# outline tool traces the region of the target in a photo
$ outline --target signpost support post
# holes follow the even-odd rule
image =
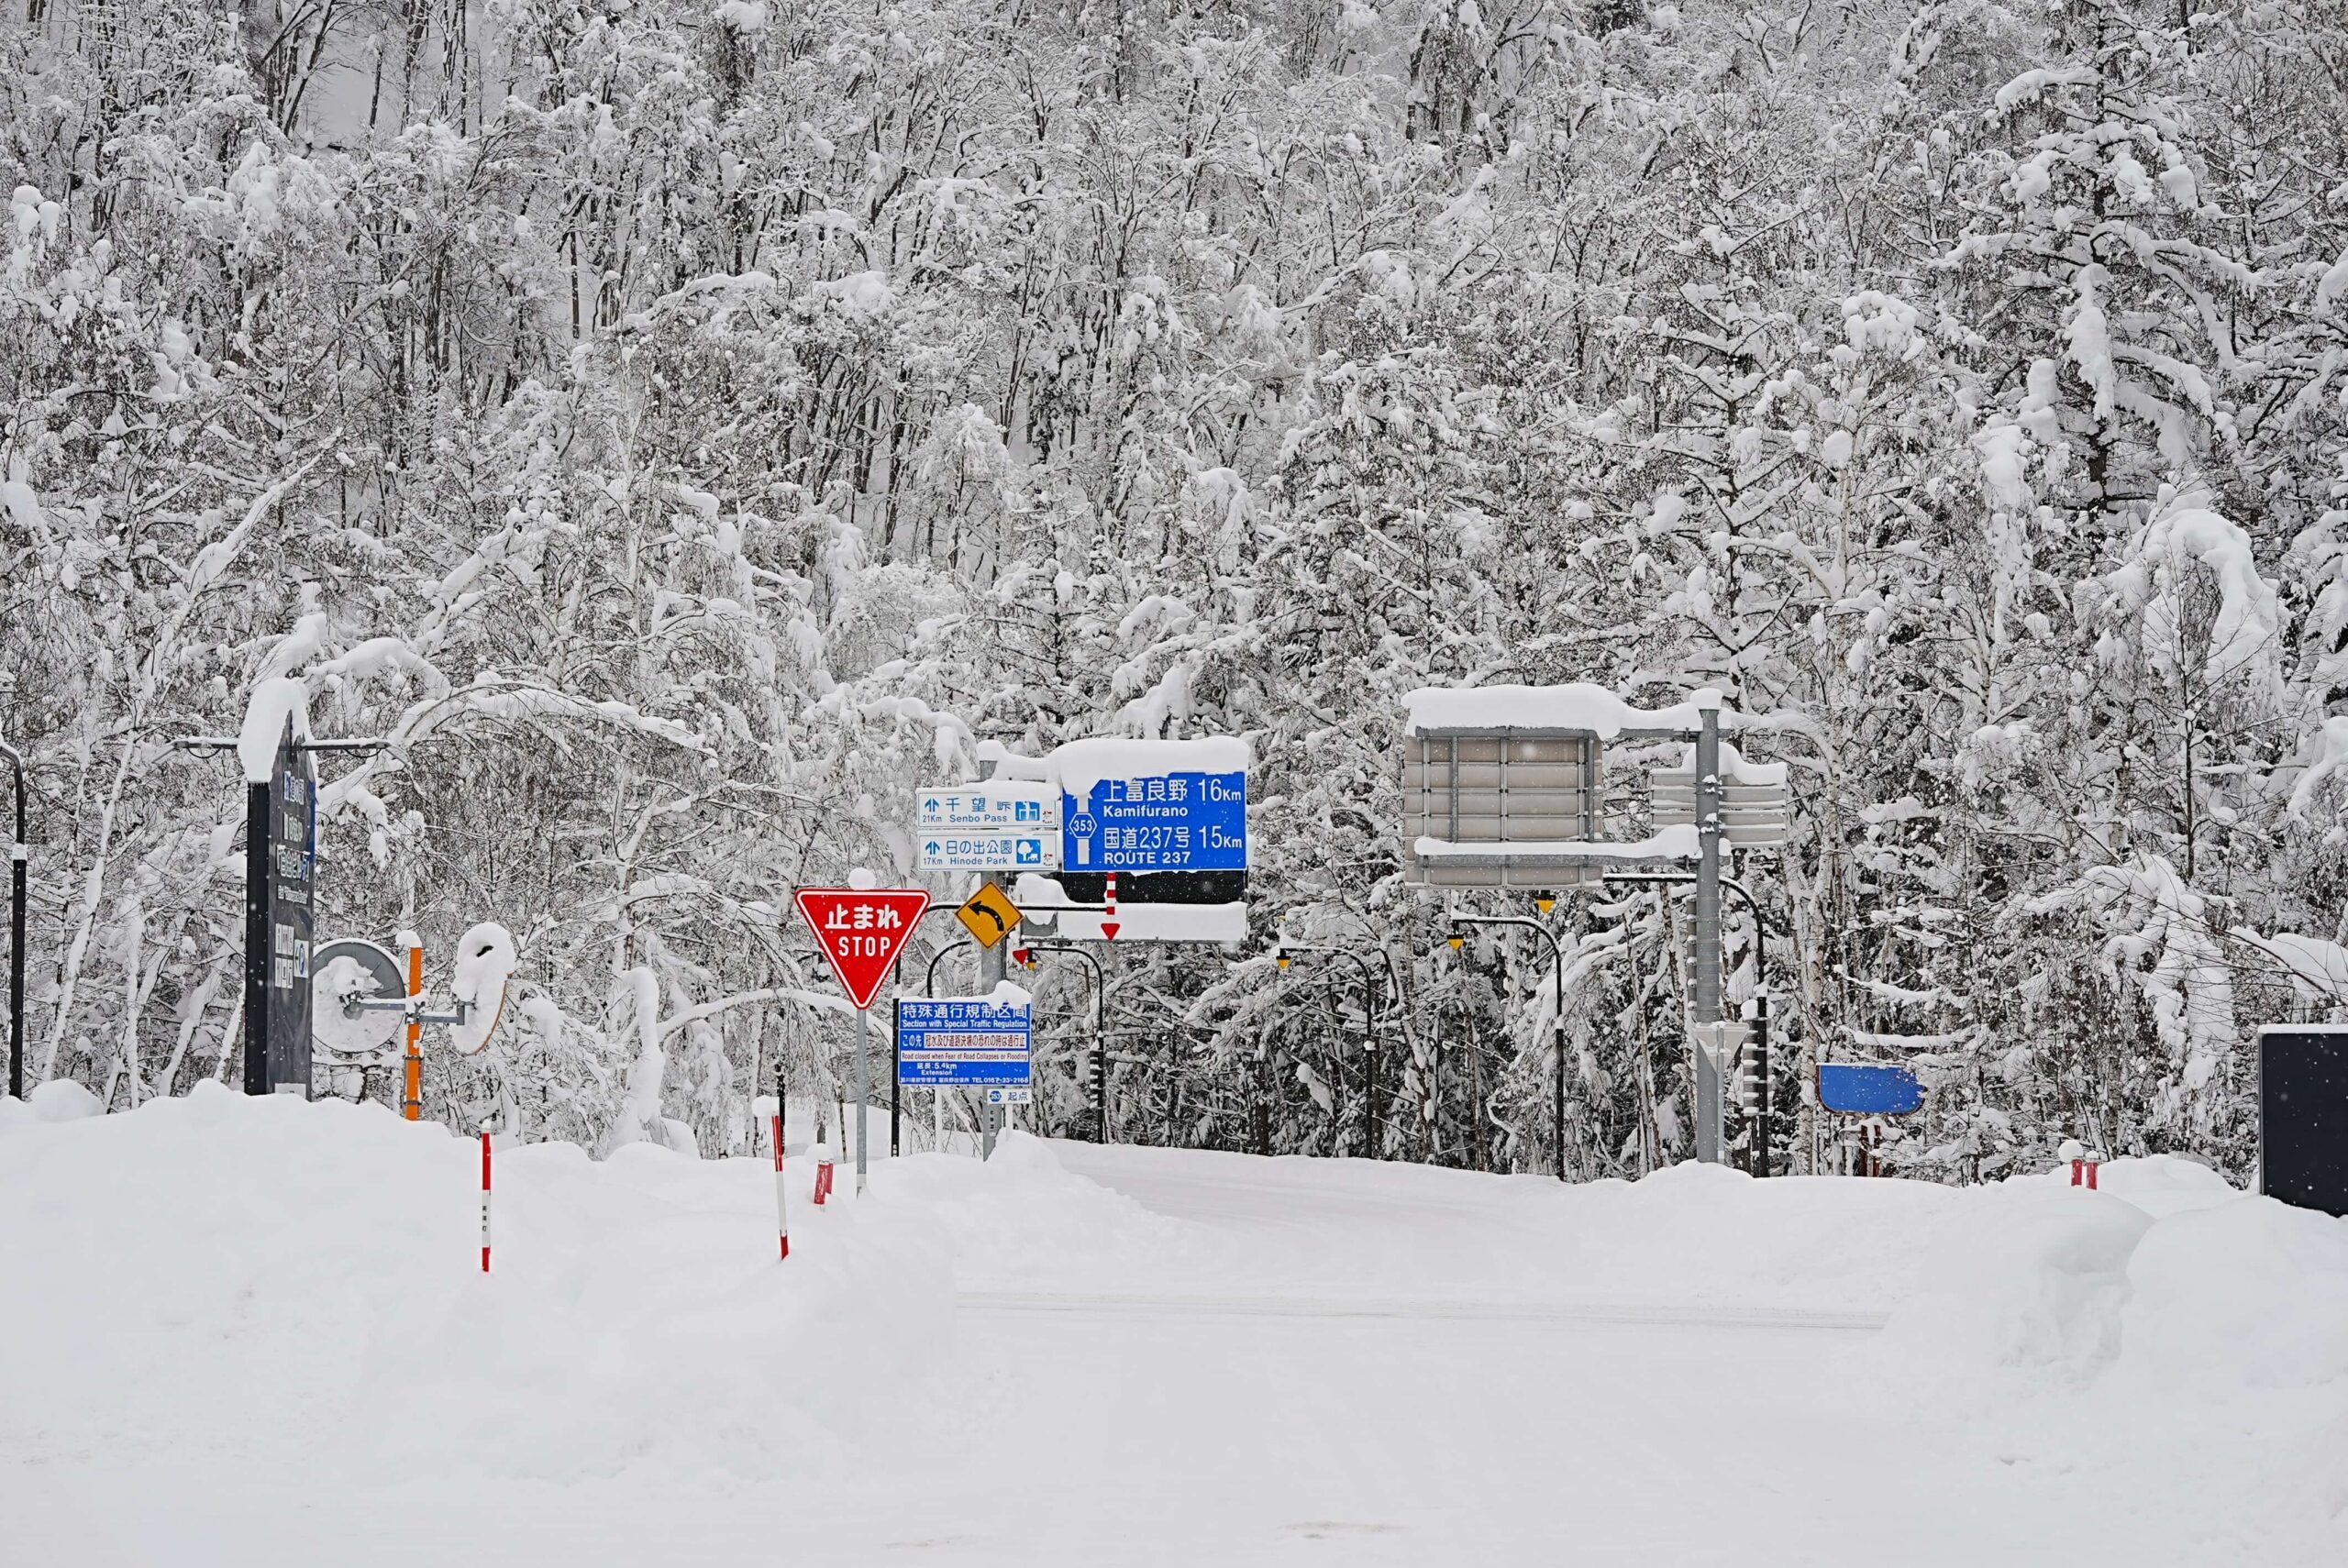
[[[1693,1021],[1700,1025],[1717,1024],[1722,1019],[1722,959],[1721,890],[1722,867],[1720,706],[1718,694],[1709,690],[1699,694],[1700,723],[1694,763],[1699,856],[1695,899],[1690,1009]],[[1723,1122],[1722,1065],[1700,1037],[1696,1051],[1696,1154],[1699,1162],[1717,1164],[1722,1159]]]
[[[856,1176],[858,1196],[861,1198],[867,1189],[869,1153],[869,1119],[871,1081],[870,1070],[873,1043],[873,1022],[870,1008],[861,1009],[859,1047],[855,1065],[855,1082],[857,1099],[856,1141]]]
[[[981,995],[992,995],[996,988],[1007,978],[1008,941],[1000,941],[982,948],[979,955],[979,989]],[[982,1104],[980,1109],[982,1134],[981,1159],[991,1159],[995,1144],[998,1110],[991,1104]],[[986,878],[984,882],[991,886],[993,878]]]
[[[869,887],[799,890],[794,898],[803,919],[818,940],[851,1002],[862,1015],[852,1076],[857,1106],[856,1142],[857,1190],[859,1197],[866,1191],[869,1167],[869,1119],[873,1023],[869,1014],[873,1000],[900,959],[928,904],[927,893],[919,889],[879,889]]]

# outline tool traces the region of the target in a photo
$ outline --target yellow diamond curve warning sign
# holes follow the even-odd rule
[[[1023,918],[1022,912],[999,886],[988,881],[957,911],[957,916],[982,949],[991,947],[1006,937]]]

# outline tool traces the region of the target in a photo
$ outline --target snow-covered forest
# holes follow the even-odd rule
[[[1794,841],[1741,865],[1774,925],[1760,967],[1779,1000],[1778,1168],[1809,1168],[1822,1143],[1799,1087],[1820,1053],[1914,1062],[1933,1093],[1889,1163],[1939,1180],[1996,1173],[2063,1140],[2250,1163],[2254,1023],[2333,1014],[2347,994],[2348,652],[2348,5],[2330,0],[951,0],[910,6],[831,0],[6,0],[0,13],[0,731],[32,767],[30,1078],[76,1077],[120,1107],[235,1072],[244,796],[233,768],[172,742],[235,729],[259,680],[300,677],[319,734],[391,738],[380,756],[327,758],[320,934],[424,933],[438,974],[459,930],[496,918],[521,940],[517,1010],[482,1058],[431,1058],[426,1114],[455,1121],[502,1102],[527,1136],[748,1149],[749,1097],[783,1063],[798,1093],[829,1099],[855,1033],[788,900],[860,865],[910,881],[909,796],[993,740],[1030,752],[1085,735],[1246,735],[1253,749],[1253,945],[1109,951],[1115,1125],[1129,1139],[1549,1170],[1547,961],[1522,936],[1445,946],[1440,899],[1398,879],[1398,700],[1423,684],[1593,680],[1650,703],[1711,683],[1752,721],[1738,744],[1794,770]],[[1631,1176],[1687,1149],[1681,906],[1577,890],[1551,918],[1570,938],[1567,1173]],[[1088,978],[1047,959],[1039,1121],[1076,1127]],[[1384,1116],[1368,1131],[1359,973],[1340,958],[1267,959],[1275,937],[1386,953]],[[1641,756],[1615,755],[1611,832],[1645,832]],[[1737,996],[1756,968],[1739,918]]]

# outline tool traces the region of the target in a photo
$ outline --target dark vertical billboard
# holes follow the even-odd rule
[[[307,751],[296,743],[289,718],[267,781],[249,784],[247,865],[245,998],[245,1087],[247,1093],[309,1092],[311,1084],[311,955],[314,934],[316,800],[315,769]]]
[[[2348,1216],[2348,1026],[2268,1025],[2258,1032],[2261,1191],[2287,1202],[2339,1216]]]

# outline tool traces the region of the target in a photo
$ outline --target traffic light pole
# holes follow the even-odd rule
[[[1104,1030],[1105,1008],[1105,972],[1096,958],[1082,948],[1069,944],[1029,943],[1024,948],[1029,954],[1050,953],[1069,955],[1082,959],[1090,969],[1094,982],[1091,1029],[1093,1045],[1091,1095],[1095,1118],[1095,1143],[1106,1143],[1106,1066]]]
[[[972,944],[971,939],[963,937],[937,948],[929,961],[925,971],[924,995],[925,999],[935,999],[936,972],[939,963],[951,953]],[[934,1143],[939,1149],[943,1147],[943,1105],[947,1088],[942,1084],[930,1090],[936,1099],[934,1121]],[[902,1084],[892,1084],[892,1156],[898,1151],[898,1120]],[[892,1009],[892,1040],[898,1038],[898,1024]],[[901,1077],[900,1067],[892,1070],[892,1077]]]
[[[1769,1091],[1767,1074],[1767,1006],[1766,991],[1761,998],[1754,1034],[1760,1081],[1758,1091],[1758,1125],[1755,1132],[1755,1175],[1767,1176],[1766,1134]],[[1716,887],[1734,894],[1742,901],[1754,923],[1757,969],[1765,958],[1767,929],[1759,906],[1749,889],[1733,877],[1716,876]],[[1697,874],[1666,873],[1609,872],[1602,879],[1611,884],[1700,885]],[[1700,1048],[1697,1051],[1700,1075],[1709,1053]]]
[[[1379,1055],[1378,1046],[1375,973],[1363,956],[1348,948],[1324,945],[1294,946],[1282,943],[1275,953],[1276,959],[1284,969],[1288,955],[1301,953],[1325,954],[1347,958],[1361,970],[1364,985],[1365,1105],[1363,1139],[1372,1159],[1382,1155],[1378,1091]]]
[[[1552,1076],[1552,1129],[1556,1175],[1561,1182],[1567,1179],[1564,1154],[1564,1114],[1565,1041],[1563,983],[1565,968],[1561,944],[1544,925],[1527,917],[1494,917],[1454,915],[1452,925],[1510,926],[1535,931],[1548,944],[1553,963],[1553,1017],[1554,1068]]]
[[[979,955],[979,995],[991,997],[1007,977],[1007,956],[1011,940],[1007,935],[992,944],[982,948]],[[982,1132],[981,1159],[990,1159],[996,1141],[998,1109],[991,1105],[980,1105],[980,1111]],[[993,884],[992,877],[982,879],[982,887]]]
[[[1699,859],[1695,883],[1694,941],[1690,1004],[1691,1021],[1700,1025],[1717,1024],[1722,1018],[1721,890],[1723,843],[1722,824],[1720,701],[1717,691],[1699,693],[1700,723],[1694,763]],[[1696,1158],[1701,1163],[1722,1163],[1724,1128],[1722,1064],[1700,1036],[1696,1052]]]

